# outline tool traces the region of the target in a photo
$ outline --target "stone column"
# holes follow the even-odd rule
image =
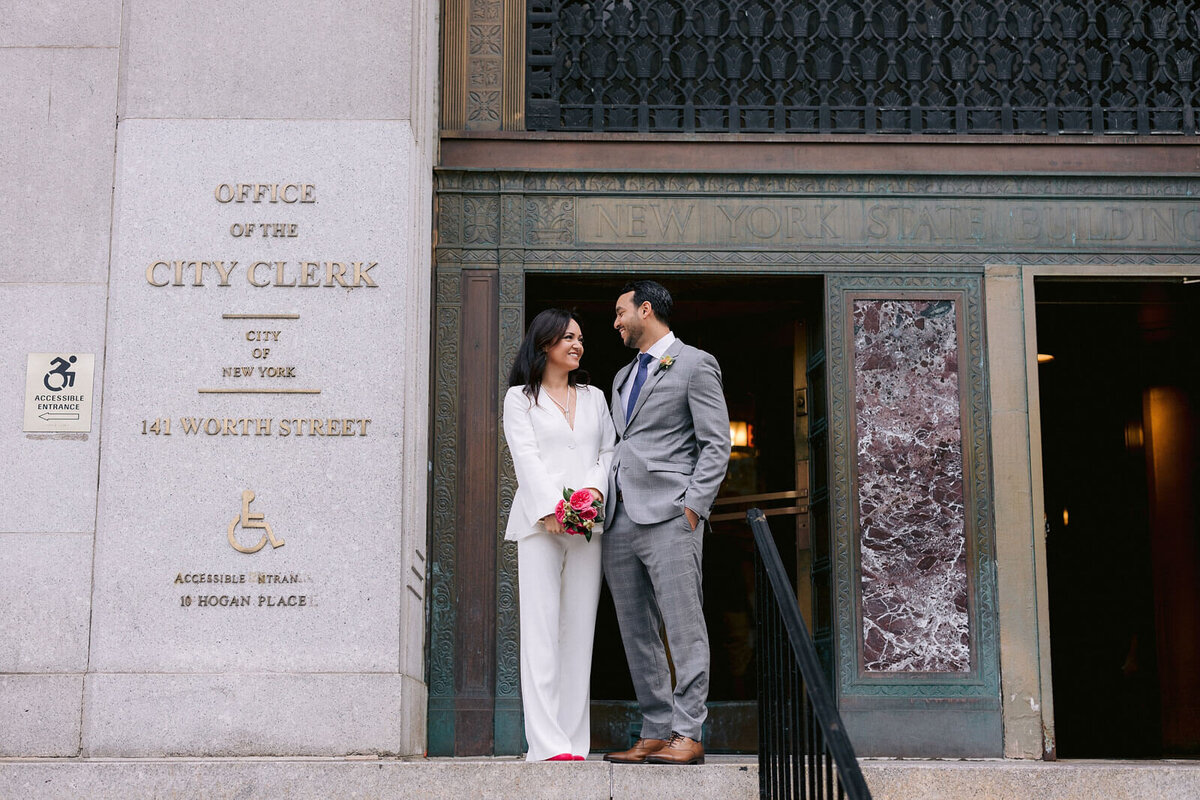
[[[70,757],[79,754],[84,675],[89,664],[89,623],[102,407],[110,216],[121,34],[121,3],[113,0],[67,4],[6,3],[0,28],[0,71],[6,87],[0,95],[0,293],[0,370],[5,388],[0,394],[0,449],[6,462],[0,486],[0,717],[0,756]],[[53,352],[63,357],[95,356],[91,429],[70,432],[24,431],[21,424],[28,354]]]

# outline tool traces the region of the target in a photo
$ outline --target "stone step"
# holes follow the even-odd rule
[[[363,758],[119,759],[0,759],[0,800],[53,800],[83,798],[91,800],[261,800],[280,798],[291,800],[436,800],[441,798],[495,800],[711,800],[751,800],[758,792],[758,764],[746,757],[710,756],[706,765],[689,767],[611,765],[596,759],[583,762],[529,764],[514,758],[415,759],[409,760]],[[1182,761],[1133,762],[909,761],[865,759],[861,763],[875,800],[1193,800],[1200,797],[1200,762]]]

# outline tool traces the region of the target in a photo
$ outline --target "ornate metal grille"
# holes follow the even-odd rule
[[[528,0],[526,118],[530,130],[821,133],[1197,133],[1197,51],[1200,47],[1200,9],[1196,0],[858,0]]]

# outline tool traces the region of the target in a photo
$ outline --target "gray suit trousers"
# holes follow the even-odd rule
[[[632,521],[617,501],[612,519],[606,523],[602,556],[604,571],[613,597],[627,659],[643,717],[642,738],[667,739],[672,731],[700,741],[701,729],[707,715],[709,660],[708,636],[703,611],[701,562],[704,521],[693,532],[684,515],[651,525],[641,525]],[[660,625],[664,627],[675,671],[675,685],[673,690],[666,649],[660,635]]]

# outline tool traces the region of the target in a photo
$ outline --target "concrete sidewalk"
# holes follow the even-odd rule
[[[611,765],[602,761],[527,764],[514,758],[426,759],[327,758],[0,760],[0,800],[141,800],[416,800],[447,798],[462,800],[747,800],[758,796],[758,767],[752,757],[710,756],[705,766],[693,767]],[[1133,762],[913,761],[867,759],[860,762],[875,800],[1189,800],[1200,798],[1200,762],[1178,761]]]

